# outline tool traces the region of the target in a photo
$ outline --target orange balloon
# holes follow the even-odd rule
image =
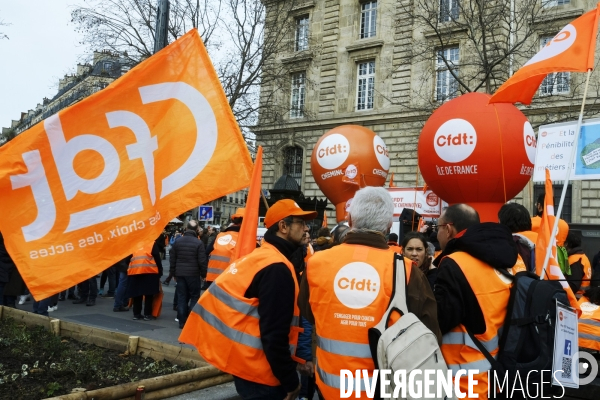
[[[535,133],[527,118],[514,105],[506,103],[498,103],[487,105],[490,95],[479,93],[469,93],[445,103],[434,112],[426,123],[419,138],[418,151],[419,167],[423,177],[430,189],[448,203],[467,203],[478,210],[481,220],[497,222],[497,213],[500,207],[519,193],[532,176],[535,159],[536,145]]]
[[[311,170],[317,184],[326,197],[336,206],[336,216],[339,223],[346,218],[348,207],[355,193],[359,188],[369,186],[384,186],[390,165],[390,161],[387,148],[383,140],[370,129],[355,125],[344,125],[335,128],[324,134],[316,144],[311,157]]]

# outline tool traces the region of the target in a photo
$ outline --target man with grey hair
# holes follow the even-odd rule
[[[394,207],[390,195],[383,187],[366,187],[356,192],[349,210],[349,229],[341,245],[316,253],[309,260],[300,286],[299,305],[302,314],[308,321],[316,326],[317,340],[316,356],[318,363],[316,370],[316,379],[319,389],[325,398],[339,398],[340,369],[373,371],[375,367],[369,346],[369,330],[380,321],[389,304],[393,290],[396,253],[387,244],[386,235],[391,227]],[[408,258],[402,258],[408,279],[406,290],[408,311],[414,313],[441,340],[441,333],[438,325],[436,301],[426,277]],[[300,367],[304,373],[312,373],[312,364]]]

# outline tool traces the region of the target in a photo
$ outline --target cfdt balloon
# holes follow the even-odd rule
[[[533,129],[525,116],[514,105],[505,103],[488,104],[490,95],[479,93],[469,93],[447,102],[437,109],[427,121],[420,135],[418,146],[418,164],[424,179],[430,189],[448,203],[466,203],[478,210],[481,220],[497,222],[497,212],[502,205],[520,192],[532,176],[536,151],[536,141]]]
[[[359,188],[367,186],[384,186],[390,165],[388,151],[384,141],[371,130],[361,126],[351,125],[344,125],[335,128],[324,134],[315,145],[311,159],[311,170],[317,184],[326,197],[336,206],[336,216],[338,222],[345,220],[348,207],[355,193]]]

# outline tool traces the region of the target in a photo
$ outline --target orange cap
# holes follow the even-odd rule
[[[245,208],[237,208],[235,214],[232,215],[231,218],[244,218],[245,212]]]
[[[301,217],[305,220],[309,220],[314,219],[317,215],[317,211],[303,211],[295,201],[290,199],[285,199],[278,201],[270,207],[266,214],[264,221],[266,227],[269,228],[284,218],[291,216]]]

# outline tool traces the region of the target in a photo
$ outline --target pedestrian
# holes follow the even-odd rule
[[[197,302],[200,296],[200,292],[202,285],[202,280],[207,276],[207,262],[205,249],[202,241],[198,239],[197,234],[198,224],[196,220],[192,220],[188,223],[186,232],[172,246],[170,257],[170,269],[177,282],[176,288],[177,304],[177,321],[181,330],[184,326],[191,309]]]
[[[387,244],[386,235],[392,226],[394,207],[388,192],[381,187],[366,187],[356,192],[349,210],[350,229],[341,245],[316,253],[309,261],[301,284],[299,302],[303,317],[315,325],[317,338],[315,375],[318,388],[326,400],[340,398],[340,369],[368,371],[370,377],[375,367],[369,344],[369,328],[373,327],[381,320],[389,305],[394,287],[395,253]],[[414,267],[411,260],[404,258],[404,265],[407,272],[408,282],[404,294],[407,300],[408,311],[413,313],[441,340],[437,319],[437,309],[434,296],[425,276],[419,268]],[[361,324],[349,324],[350,315],[360,317]],[[359,392],[365,397],[364,385]],[[364,287],[358,289],[359,280]],[[310,364],[302,368],[312,368]]]
[[[95,275],[85,280],[76,286],[78,287],[79,299],[73,301],[72,304],[81,304],[85,303],[87,307],[88,306],[95,306],[96,299],[98,294],[98,283]]]
[[[129,311],[128,305],[128,301],[126,295],[127,288],[128,284],[128,275],[127,273],[129,265],[131,261],[132,255],[129,255],[121,260],[114,264],[115,270],[117,271],[119,278],[114,300],[113,308],[113,312],[124,312]]]
[[[11,300],[7,298],[5,301],[4,291],[6,286],[10,280],[13,271],[17,270],[16,266],[6,248],[4,243],[4,239],[0,231],[0,305],[7,305],[11,303],[13,304],[13,308],[16,300],[16,297]]]
[[[424,234],[419,232],[414,231],[405,234],[402,243],[403,252],[404,256],[412,260],[427,278],[433,292],[434,285],[437,275],[438,270],[432,263],[432,254],[429,254],[429,249],[430,247]]]
[[[528,211],[525,207],[517,203],[507,203],[502,206],[498,213],[498,217],[499,223],[507,226],[511,232],[519,254],[517,264],[513,270],[513,274],[525,270],[536,273],[535,256],[535,245],[537,241],[538,234],[532,231],[532,220]]]
[[[472,378],[477,382],[472,391],[481,399],[488,399],[488,376],[491,366],[486,357],[477,347],[472,345],[470,334],[485,346],[492,356],[497,356],[499,349],[500,330],[504,323],[512,281],[501,274],[500,269],[509,270],[516,264],[518,252],[510,230],[507,226],[496,223],[481,223],[477,211],[466,204],[456,204],[444,209],[438,221],[438,239],[443,252],[436,261],[440,260],[434,292],[437,301],[439,325],[443,335],[442,352],[449,369],[479,370]],[[461,391],[471,390],[467,380],[464,376],[459,383]]]
[[[389,247],[393,249],[396,253],[401,254],[403,253],[403,247],[399,245],[398,239],[398,235],[395,233],[389,233],[387,243]]]
[[[98,293],[98,295],[107,298],[113,298],[115,293],[117,282],[117,276],[118,274],[114,265],[113,265],[104,270],[100,279],[100,283]],[[104,294],[104,287],[107,280],[109,285],[108,290],[106,294]]]
[[[206,249],[208,260],[208,268],[206,281],[202,289],[206,291],[212,283],[229,265],[233,260],[236,245],[238,241],[238,236],[245,213],[245,208],[238,208],[235,214],[231,216],[232,224],[216,236],[216,240],[211,243]]]
[[[316,244],[314,247],[314,252],[319,251],[329,247],[333,242],[333,239],[330,231],[328,227],[321,227],[317,233]]]
[[[581,236],[580,236],[574,232],[569,232],[565,241],[565,246],[568,256],[568,261],[571,271],[570,276],[565,276],[569,280],[569,284],[572,288],[574,293],[580,294],[584,294],[586,290],[590,287],[590,281],[592,277],[592,267],[590,262],[583,250]]]
[[[128,278],[126,293],[125,298],[132,298],[133,306],[133,319],[138,320],[142,319],[146,321],[153,320],[152,312],[154,296],[160,292],[160,278],[163,272],[162,261],[160,256],[159,247],[156,241],[155,241],[135,251],[132,255],[127,272]],[[142,312],[142,302],[143,303],[143,315]]]
[[[292,200],[287,199],[278,201],[268,209],[264,221],[267,228],[262,246],[229,266],[203,295],[194,311],[195,328],[204,336],[198,348],[204,359],[219,369],[234,376],[236,390],[242,399],[278,399],[295,400],[300,388],[296,367],[297,359],[295,353],[299,330],[299,310],[297,305],[298,285],[295,271],[291,261],[292,254],[303,244],[304,233],[308,231],[306,220],[314,219],[318,213],[311,211],[304,211]],[[234,333],[240,331],[245,332],[241,336]]]

